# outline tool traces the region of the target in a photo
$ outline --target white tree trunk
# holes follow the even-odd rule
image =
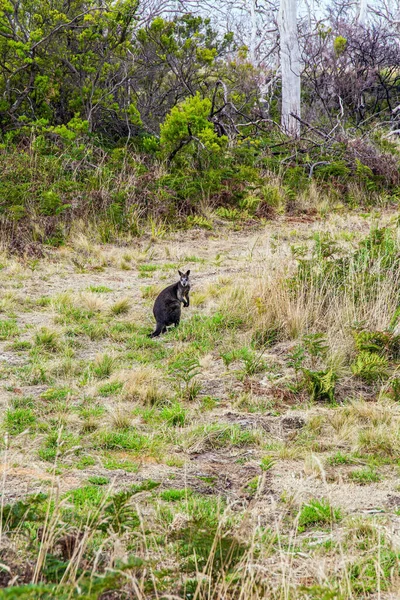
[[[366,22],[367,18],[368,10],[367,0],[359,0],[358,11],[357,21],[360,25],[364,26]]]
[[[282,99],[281,122],[283,128],[286,133],[291,136],[296,137],[300,136],[300,123],[293,115],[300,117],[300,55],[297,25],[297,0],[281,0],[278,18],[278,22],[280,37],[280,58],[282,82]]]
[[[246,6],[249,14],[250,22],[250,28],[249,51],[250,59],[253,65],[257,64],[256,63],[256,54],[257,32],[257,19],[256,12],[255,8],[256,0],[246,0]]]

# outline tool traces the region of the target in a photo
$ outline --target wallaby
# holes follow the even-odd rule
[[[153,313],[156,320],[156,328],[154,332],[149,335],[149,337],[156,337],[167,331],[167,326],[173,325],[178,326],[180,322],[181,312],[181,302],[184,307],[189,307],[189,299],[190,283],[189,281],[190,269],[185,274],[178,270],[180,278],[178,282],[169,286],[159,293],[155,301],[153,309]]]

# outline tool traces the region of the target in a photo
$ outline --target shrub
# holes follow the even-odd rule
[[[374,331],[362,330],[360,331],[355,331],[354,335],[356,347],[361,353],[363,351],[373,353],[384,354],[391,358],[398,358],[400,351],[400,336],[394,334],[390,331]]]
[[[310,392],[312,401],[317,400],[326,400],[330,402],[334,402],[335,394],[335,388],[338,377],[334,371],[330,369],[319,371],[313,371],[306,369],[302,369],[306,384]]]
[[[202,99],[198,93],[194,96],[188,98],[173,108],[160,128],[160,141],[161,147],[172,159],[182,148],[195,145],[206,150],[212,154],[219,153],[228,139],[224,136],[218,136],[209,117],[211,110],[211,102],[208,98]]]
[[[351,367],[353,373],[365,381],[371,383],[384,380],[388,377],[388,360],[383,356],[381,356],[373,352],[363,351],[359,353]]]

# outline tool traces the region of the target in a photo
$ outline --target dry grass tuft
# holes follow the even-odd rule
[[[127,407],[122,404],[115,404],[109,407],[109,414],[110,424],[113,429],[120,430],[127,430],[132,424],[133,419],[132,416],[132,411]]]
[[[143,365],[141,368],[129,371],[124,371],[120,373],[118,377],[124,384],[122,392],[124,399],[132,401],[139,401],[144,404],[148,404],[152,405],[164,402],[169,399],[169,394],[165,385],[163,384],[162,377],[157,369]]]
[[[94,312],[99,312],[103,311],[105,307],[105,303],[103,299],[97,294],[90,292],[82,292],[77,299],[77,303],[82,307]]]

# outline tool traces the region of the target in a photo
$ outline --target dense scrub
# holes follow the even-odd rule
[[[95,2],[41,3],[39,8],[8,1],[0,6],[0,211],[2,239],[18,251],[28,243],[62,244],[78,218],[93,225],[100,240],[107,241],[138,235],[144,228],[193,227],[211,228],[215,222],[269,219],[280,213],[310,214],[369,205],[387,206],[398,202],[399,178],[395,107],[399,102],[396,69],[398,48],[387,28],[360,28],[331,15],[329,27],[311,32],[303,48],[302,101],[302,135],[295,141],[284,135],[278,123],[281,102],[279,76],[271,66],[256,63],[232,32],[224,34],[213,28],[210,19],[192,14],[172,14],[146,10],[147,4],[123,0],[109,10]]]
[[[273,219],[281,214],[322,216],[329,211],[398,205],[397,168],[392,154],[389,161],[382,151],[363,146],[365,163],[370,161],[371,167],[342,154],[323,164],[312,164],[310,159],[290,158],[292,152],[301,150],[301,142],[295,145],[286,143],[278,154],[261,140],[247,139],[232,147],[194,150],[169,164],[162,159],[161,150],[148,154],[133,143],[106,149],[87,136],[75,134],[72,142],[60,138],[57,143],[43,132],[28,140],[5,144],[0,149],[0,227],[3,241],[16,251],[33,248],[32,242],[56,246],[65,243],[72,226],[81,221],[92,227],[94,237],[103,242],[116,241],[135,237],[147,230],[196,227],[211,229],[218,222],[247,223]],[[367,152],[374,152],[373,162]]]

